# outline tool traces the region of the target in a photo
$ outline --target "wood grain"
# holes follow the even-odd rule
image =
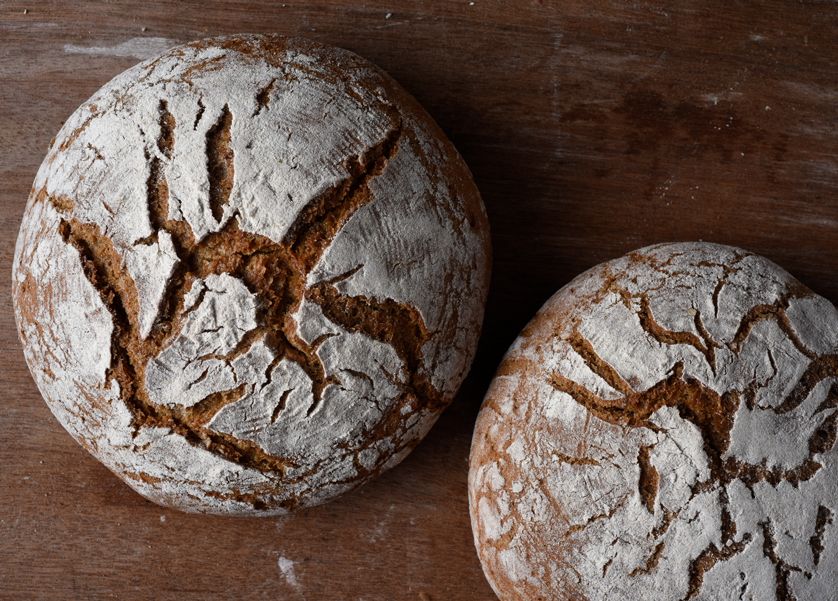
[[[769,256],[835,303],[838,295],[838,4],[823,2],[630,2],[580,0],[516,2],[220,2],[32,2],[0,1],[0,252],[3,311],[0,315],[3,391],[0,419],[0,592],[2,599],[215,599],[492,600],[472,548],[465,493],[466,463],[473,419],[496,364],[521,327],[548,296],[581,270],[640,246],[658,241],[700,239],[740,245]],[[178,41],[242,31],[300,34],[353,50],[381,65],[415,94],[446,130],[471,166],[490,213],[495,251],[494,279],[482,344],[473,373],[454,405],[408,461],[365,488],[326,506],[283,519],[236,519],[186,515],[161,509],[142,500],[77,446],[49,414],[26,370],[15,331],[9,291],[11,257],[23,206],[37,167],[63,120],[102,84],[143,57]]]

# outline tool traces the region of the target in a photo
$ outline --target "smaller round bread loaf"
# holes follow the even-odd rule
[[[385,73],[354,54],[303,40],[268,36],[234,36],[201,41],[175,48],[114,78],[68,119],[40,168],[23,218],[14,261],[14,300],[19,330],[30,370],[49,407],[75,439],[141,494],[156,502],[188,510],[219,513],[276,513],[325,501],[396,465],[422,438],[452,398],[470,367],[480,330],[489,277],[488,224],[479,195],[460,156],[425,111]]]
[[[768,260],[736,248],[704,243],[653,245],[591,269],[562,288],[544,306],[509,350],[490,388],[478,418],[470,459],[469,496],[474,539],[486,576],[501,600],[618,601],[823,601],[836,598],[838,582],[838,310]]]

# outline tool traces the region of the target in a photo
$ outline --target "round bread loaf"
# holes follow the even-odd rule
[[[173,49],[114,78],[68,119],[37,174],[20,230],[14,262],[14,299],[19,330],[31,373],[53,413],[77,441],[142,495],[160,504],[211,513],[276,513],[324,502],[397,464],[417,444],[452,398],[469,368],[480,330],[489,277],[489,241],[486,214],[466,165],[426,112],[385,73],[354,54],[302,40],[268,36],[234,36],[201,41]]]
[[[484,401],[473,440],[469,479],[470,510],[475,541],[487,578],[502,600],[675,601],[691,600],[822,601],[835,598],[838,582],[838,460],[835,447],[838,422],[838,310],[770,261],[736,248],[704,243],[650,246],[592,269],[573,280],[550,299],[510,348]]]

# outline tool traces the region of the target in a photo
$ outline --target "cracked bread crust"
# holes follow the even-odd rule
[[[474,540],[487,578],[501,600],[706,600],[813,601],[832,598],[838,584],[838,450],[838,310],[770,261],[739,249],[704,242],[651,246],[596,267],[577,277],[549,300],[510,348],[489,390],[477,421],[470,458],[469,497]]]
[[[385,73],[352,53],[299,39],[252,35],[203,40],[173,49],[116,77],[73,114],[57,136],[35,179],[15,252],[13,291],[18,327],[29,368],[48,406],[73,437],[138,492],[157,503],[190,511],[236,514],[273,514],[322,503],[399,463],[422,438],[459,388],[474,355],[488,287],[490,254],[486,214],[469,172],[457,152],[424,110]]]

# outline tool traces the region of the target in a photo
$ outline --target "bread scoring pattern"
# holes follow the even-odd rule
[[[67,123],[38,175],[16,255],[16,295],[20,328],[33,374],[53,411],[76,438],[139,491],[157,501],[189,509],[222,512],[278,512],[321,502],[370,478],[398,462],[425,433],[459,386],[473,354],[488,280],[485,213],[459,157],[415,103],[385,76],[350,53],[271,36],[238,36],[187,45],[137,67],[110,83]],[[105,349],[86,356],[68,340],[80,312]],[[475,300],[440,296],[441,289],[472,294]],[[90,169],[80,177],[67,171],[90,160]],[[423,248],[433,243],[442,253],[428,258]],[[47,304],[39,311],[35,297],[45,293]],[[50,356],[53,347],[66,356]]]
[[[615,599],[775,599],[782,601],[829,598],[835,590],[835,570],[838,565],[838,529],[835,525],[838,472],[835,449],[838,426],[838,311],[774,264],[737,248],[698,243],[652,246],[596,268],[577,278],[552,298],[511,348],[488,394],[475,433],[470,476],[470,499],[475,538],[488,577],[502,598]]]

